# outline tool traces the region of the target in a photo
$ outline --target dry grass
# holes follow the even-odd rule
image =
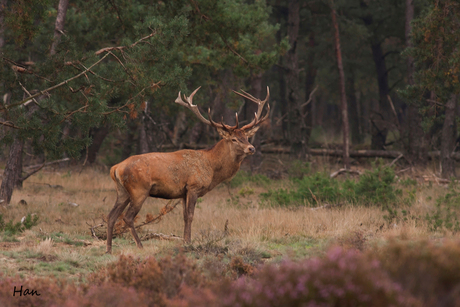
[[[20,242],[1,242],[0,270],[7,274],[35,275],[69,273],[77,280],[86,274],[113,261],[121,254],[131,254],[144,257],[182,248],[182,242],[149,240],[145,242],[143,250],[137,249],[129,233],[114,241],[114,255],[105,255],[105,242],[92,238],[87,223],[94,224],[113,207],[116,196],[114,185],[107,171],[85,169],[81,173],[75,170],[45,171],[35,175],[25,182],[22,190],[14,192],[10,207],[0,209],[4,219],[18,221],[29,212],[39,214],[39,225],[15,238]],[[192,230],[195,246],[210,239],[210,232],[222,233],[228,219],[228,235],[217,244],[225,245],[228,253],[242,254],[257,251],[269,257],[304,256],[311,252],[323,251],[329,244],[339,244],[343,246],[362,249],[371,244],[378,244],[392,238],[411,240],[459,236],[451,233],[433,233],[428,231],[426,222],[422,219],[411,219],[404,223],[387,225],[381,209],[356,206],[346,206],[330,209],[312,210],[306,207],[291,209],[261,206],[258,195],[266,189],[253,184],[245,184],[229,192],[226,186],[218,187],[203,198],[197,205]],[[434,185],[430,187],[419,185],[417,189],[416,202],[410,209],[412,216],[423,216],[433,209],[433,200],[446,191],[445,187]],[[160,223],[143,227],[140,236],[149,231],[182,236],[183,228],[182,207],[178,206],[174,211],[166,215]],[[140,213],[140,221],[144,220],[147,213],[156,214],[167,201],[149,198],[145,203]],[[236,202],[231,197],[236,195],[240,195]],[[19,204],[24,199],[28,205]],[[244,190],[252,193],[238,193]],[[278,186],[284,182],[274,182]],[[74,206],[69,203],[79,204]]]

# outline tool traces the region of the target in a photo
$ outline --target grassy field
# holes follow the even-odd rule
[[[7,275],[35,276],[52,275],[81,280],[88,274],[116,260],[119,255],[133,255],[143,257],[167,254],[178,249],[185,248],[190,256],[199,258],[205,255],[220,255],[224,260],[240,254],[248,262],[254,264],[286,258],[304,258],[323,253],[332,245],[363,249],[385,242],[391,238],[410,240],[457,238],[457,233],[442,228],[431,232],[428,222],[424,217],[435,210],[435,200],[446,194],[447,186],[436,184],[434,175],[423,178],[423,173],[417,174],[410,173],[405,177],[418,180],[410,185],[415,198],[411,207],[401,206],[401,210],[407,209],[413,218],[392,223],[384,219],[385,210],[378,206],[364,206],[350,203],[331,208],[321,208],[326,204],[319,199],[312,204],[307,203],[294,206],[270,206],[265,204],[259,195],[268,190],[283,187],[287,189],[293,186],[289,179],[273,180],[255,180],[243,172],[230,184],[223,184],[198,201],[192,228],[193,244],[184,247],[181,241],[152,240],[145,241],[143,250],[137,250],[129,232],[114,240],[114,255],[105,255],[105,241],[92,238],[89,225],[97,225],[103,216],[108,214],[115,201],[116,193],[107,169],[74,169],[45,170],[26,181],[22,190],[15,191],[10,206],[0,209],[5,221],[18,221],[29,213],[39,215],[38,225],[17,235],[3,234],[0,245],[0,270]],[[180,204],[157,224],[147,225],[140,230],[140,236],[152,232],[182,236],[183,229],[182,208]],[[139,215],[138,223],[144,220],[147,213],[156,214],[168,201],[150,198],[145,203]],[[224,235],[224,227],[228,219],[228,232]],[[401,176],[400,182],[406,180]]]
[[[138,261],[183,255],[208,275],[217,274],[217,279],[231,275],[233,279],[268,263],[281,263],[287,259],[298,261],[326,256],[333,246],[338,246],[345,250],[357,250],[363,253],[375,251],[377,255],[390,242],[402,242],[410,245],[431,242],[437,246],[457,242],[459,235],[457,212],[460,196],[456,183],[447,184],[439,180],[430,169],[420,170],[395,169],[385,173],[388,168],[382,167],[378,172],[375,165],[369,176],[342,175],[332,180],[327,176],[339,166],[323,164],[315,168],[300,162],[279,161],[278,179],[270,179],[263,175],[251,175],[243,170],[229,183],[221,185],[198,201],[192,226],[192,244],[186,245],[180,240],[145,240],[143,249],[138,249],[129,233],[124,234],[114,240],[113,255],[105,254],[105,241],[92,237],[90,227],[100,223],[114,205],[116,192],[107,168],[65,168],[44,170],[27,180],[22,190],[15,190],[10,206],[0,208],[3,222],[18,223],[25,215],[38,216],[37,224],[26,230],[14,234],[6,229],[0,233],[0,273],[5,277],[26,279],[54,277],[77,284],[86,284],[93,274],[131,258]],[[183,234],[182,206],[178,205],[173,211],[165,215],[159,223],[146,225],[139,230],[140,237],[153,232],[179,236]],[[156,215],[168,201],[149,198],[144,205],[135,224],[143,222],[148,214]],[[283,195],[297,200],[288,205],[274,201],[274,195]],[[372,202],[373,193],[378,194],[382,186],[383,192],[382,204]],[[342,197],[331,201],[329,196],[335,192],[328,185],[340,189]],[[297,197],[302,189],[307,190],[300,202]],[[367,199],[361,197],[367,193],[365,189],[372,189]],[[353,189],[353,198],[344,198]],[[391,183],[385,182],[385,176],[392,179]],[[373,181],[376,186],[366,186]],[[392,204],[385,207],[383,201]],[[356,168],[363,172],[366,168]]]

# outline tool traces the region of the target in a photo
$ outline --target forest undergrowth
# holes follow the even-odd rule
[[[339,166],[323,163],[287,162],[277,158],[271,161],[278,171],[275,177],[268,167],[256,175],[242,169],[231,182],[221,185],[198,201],[192,226],[192,243],[185,246],[181,240],[145,240],[143,250],[137,249],[129,232],[114,239],[113,255],[105,255],[105,241],[92,236],[91,227],[100,224],[113,206],[116,196],[114,185],[106,168],[82,168],[48,169],[35,175],[25,182],[22,190],[15,191],[11,204],[0,211],[0,300],[7,306],[82,306],[97,306],[129,304],[171,306],[268,306],[293,305],[311,302],[322,305],[427,306],[446,302],[448,306],[460,302],[460,270],[455,269],[460,252],[459,221],[460,183],[440,181],[429,167],[422,170],[388,167],[381,161],[365,167],[354,166],[362,175],[342,174],[334,178],[329,177]],[[140,237],[153,233],[182,236],[183,228],[182,208],[178,206],[158,223],[146,225],[139,230]],[[158,212],[168,201],[149,198],[140,213],[136,225]],[[18,295],[21,287],[41,295]],[[424,273],[434,278],[429,282],[421,282]]]

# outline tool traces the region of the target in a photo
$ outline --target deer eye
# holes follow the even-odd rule
[[[236,142],[235,143],[238,141],[237,138],[232,138],[232,142]]]

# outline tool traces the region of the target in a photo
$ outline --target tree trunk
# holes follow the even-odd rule
[[[280,113],[281,123],[282,135],[284,140],[290,140],[289,121],[289,116],[288,112],[289,112],[287,105],[286,96],[286,78],[285,69],[281,67],[277,67],[279,87],[280,110],[281,114]],[[282,64],[282,62],[280,59],[280,64]]]
[[[4,34],[5,27],[4,26],[4,15],[6,10],[7,0],[0,0],[0,48],[1,50],[4,46],[5,41]]]
[[[146,129],[146,126],[144,120],[141,120],[139,127],[139,136],[138,153],[141,154],[147,153],[150,152],[148,144]]]
[[[56,54],[56,49],[60,41],[61,36],[63,33],[65,21],[69,0],[60,0],[58,6],[57,16],[56,18],[54,35],[54,39],[50,49],[50,55],[52,55]]]
[[[341,109],[342,116],[343,138],[343,160],[345,168],[348,169],[350,168],[349,155],[349,130],[348,113],[348,109],[346,97],[345,84],[345,78],[342,60],[339,31],[338,25],[336,17],[336,12],[333,7],[331,11],[332,17],[332,21],[334,29],[335,45],[336,56],[340,82]]]
[[[362,129],[361,124],[361,119],[358,110],[359,110],[357,97],[356,97],[354,76],[352,73],[348,75],[346,85],[347,99],[349,115],[349,119],[351,135],[351,140],[352,144],[361,144],[363,141],[363,134],[361,133]]]
[[[249,160],[250,164],[251,172],[253,172],[259,168],[262,162],[261,140],[261,136],[263,133],[262,129],[265,127],[261,127],[258,133],[255,134],[250,141],[256,150],[255,154],[251,156]],[[262,74],[252,75],[251,82],[251,87],[250,94],[259,99],[263,99],[262,95]],[[252,102],[246,100],[246,106],[245,110],[246,116],[246,121],[250,122],[254,117],[254,113],[257,113],[258,105]]]
[[[135,122],[131,120],[129,120],[127,124],[127,130],[126,130],[123,142],[123,146],[121,154],[121,161],[125,160],[126,159],[131,156],[133,152],[133,148],[136,143],[135,140],[135,132],[137,128],[137,126]]]
[[[214,121],[220,122],[223,118],[224,123],[228,125],[235,125],[235,112],[228,108],[226,104],[228,101],[228,96],[231,91],[234,87],[234,75],[230,69],[227,69],[220,72],[220,80],[221,80],[219,88],[217,89],[217,93],[213,102],[213,106],[211,109]]]
[[[299,88],[299,70],[297,50],[299,26],[300,25],[299,8],[300,10],[299,0],[289,1],[288,10],[288,32],[290,47],[291,47],[286,56],[286,65],[287,69],[286,78],[288,104],[289,128],[290,132],[291,150],[292,154],[299,158],[304,158],[306,154],[308,140],[305,134],[305,124],[302,117],[300,108],[301,104],[301,100]]]
[[[315,39],[314,32],[311,32],[309,36],[308,43],[308,48],[312,49],[309,50],[306,62],[307,63],[306,68],[305,89],[306,97],[311,94],[314,89],[315,81],[317,73],[317,69],[314,65],[315,54],[313,50],[315,46]],[[305,136],[309,141],[313,125],[313,108],[315,101],[314,96],[312,96],[312,100],[301,110],[301,114],[303,114],[303,121],[305,125]]]
[[[428,159],[428,141],[421,125],[422,119],[417,107],[410,103],[407,108],[407,119],[406,123],[407,127],[407,142],[406,146],[408,159],[419,164],[425,164]],[[405,34],[406,44],[407,48],[412,47],[411,40],[411,22],[414,16],[414,5],[413,0],[406,0],[405,27]],[[408,56],[406,61],[407,65],[408,76],[407,77],[409,86],[414,84],[413,76],[414,72],[414,61],[412,57]]]
[[[385,59],[383,53],[381,43],[375,41],[371,43],[371,47],[377,75],[379,94],[379,108],[372,118],[372,134],[371,149],[385,149],[386,139],[388,133],[389,127],[390,112],[391,108],[389,104],[388,97],[389,93],[388,78]]]
[[[444,178],[449,179],[456,176],[455,171],[455,162],[451,156],[455,147],[456,135],[456,119],[457,97],[455,94],[451,94],[451,96],[446,105],[445,116],[444,122],[442,130],[441,149],[441,177]]]
[[[142,148],[147,147],[148,152],[157,152],[158,148],[157,146],[160,142],[156,140],[155,135],[159,134],[164,135],[158,130],[162,130],[156,124],[153,119],[150,111],[149,111],[151,102],[145,100],[145,106],[142,117],[142,123],[141,127],[144,131],[140,136],[141,140],[143,143]],[[141,149],[144,150],[146,149]]]
[[[174,125],[172,141],[174,145],[179,146],[180,144],[180,139],[186,130],[187,126],[186,125],[186,115],[185,111],[179,111],[176,115],[175,125]]]
[[[104,140],[108,134],[109,133],[109,129],[107,126],[103,126],[103,127],[91,129],[92,143],[88,148],[88,155],[87,162],[91,164],[95,162],[99,151]]]
[[[16,137],[12,144],[10,148],[9,154],[4,173],[2,183],[0,189],[0,195],[1,205],[6,205],[10,203],[14,188],[15,188],[20,180],[22,173],[22,155],[23,151],[24,141]],[[22,188],[22,181],[21,186]]]

